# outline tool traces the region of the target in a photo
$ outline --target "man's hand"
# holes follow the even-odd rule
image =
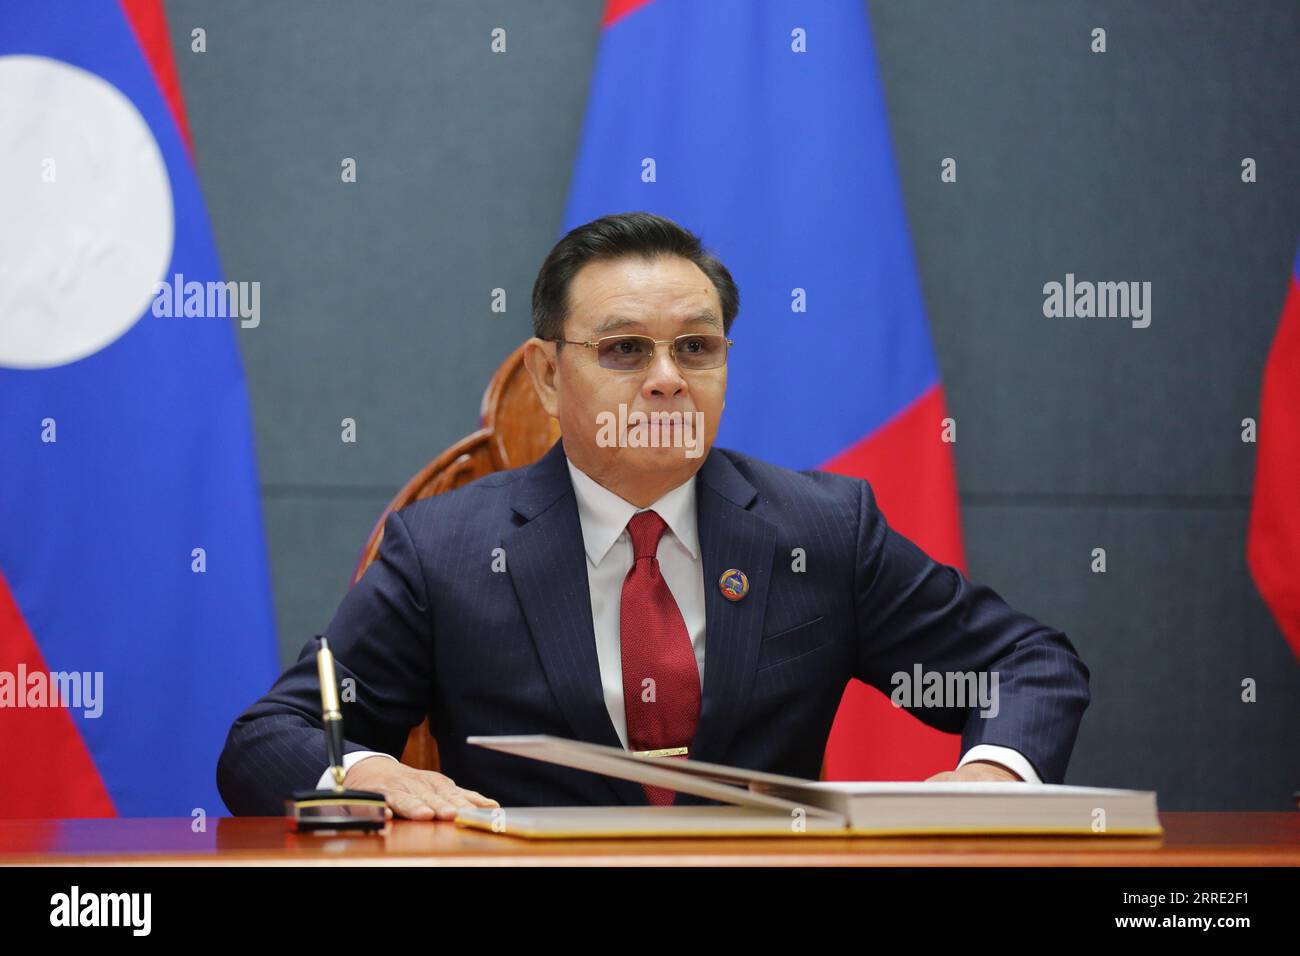
[[[1000,781],[1023,782],[1022,778],[1015,773],[999,764],[977,760],[973,760],[953,771],[940,772],[928,778],[926,782],[996,782]]]
[[[458,787],[449,777],[437,772],[418,770],[384,757],[368,757],[354,764],[345,777],[344,784],[347,788],[382,793],[387,801],[386,817],[398,816],[415,820],[453,820],[461,807],[500,807],[498,801],[485,797],[476,791]]]

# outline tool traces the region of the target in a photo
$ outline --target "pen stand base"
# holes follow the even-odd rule
[[[370,832],[383,829],[387,821],[385,810],[386,800],[381,793],[353,790],[305,790],[293,792],[292,799],[285,801],[286,816],[294,822],[299,832],[322,831],[355,831]]]

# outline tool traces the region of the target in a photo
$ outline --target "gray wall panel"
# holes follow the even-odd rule
[[[1065,631],[1091,670],[1092,699],[1068,773],[1068,782],[1158,789],[1165,809],[1285,809],[1300,773],[1300,747],[1296,747],[1296,728],[1300,728],[1300,669],[1256,598],[1246,571],[1241,514],[1233,508],[1046,506],[1015,504],[965,507],[970,565],[1008,602]],[[1092,572],[1092,550],[1106,549],[1106,573]],[[1257,701],[1242,702],[1243,679],[1255,681]]]

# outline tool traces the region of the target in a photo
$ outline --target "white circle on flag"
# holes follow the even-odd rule
[[[166,164],[148,124],[130,100],[105,79],[67,63],[43,56],[0,56],[0,250],[0,366],[34,369],[63,365],[94,354],[118,339],[145,314],[169,266],[174,242],[173,202]]]

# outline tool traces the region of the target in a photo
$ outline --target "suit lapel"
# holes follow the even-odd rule
[[[697,492],[698,527],[706,605],[705,671],[700,720],[691,751],[691,758],[719,763],[745,714],[756,670],[776,541],[776,526],[749,510],[758,493],[724,454],[712,449],[698,475]],[[749,591],[741,600],[733,602],[723,596],[718,581],[728,569],[738,569],[748,577]]]
[[[506,564],[552,691],[576,739],[622,748],[605,704],[595,640],[585,554],[576,501],[561,442],[557,442],[515,485],[510,506],[525,522],[505,536]],[[646,803],[640,784],[601,776],[625,805]]]

